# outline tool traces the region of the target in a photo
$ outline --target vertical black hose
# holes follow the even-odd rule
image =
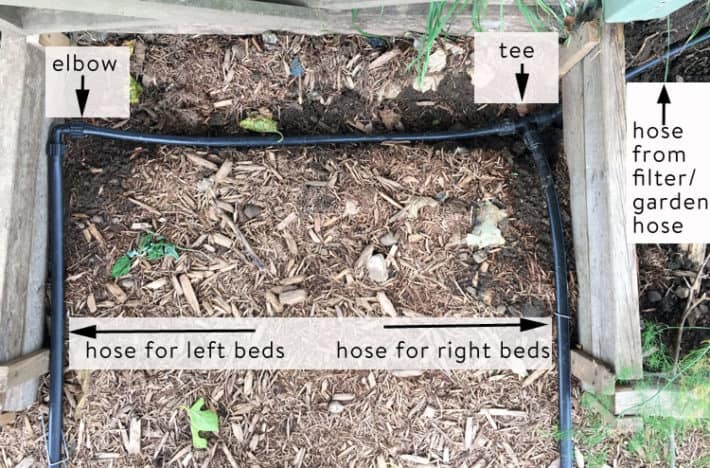
[[[567,270],[563,225],[560,208],[555,188],[551,169],[544,150],[542,140],[536,129],[527,126],[523,132],[523,139],[533,158],[541,183],[546,202],[550,223],[554,264],[556,309],[559,397],[560,451],[560,468],[572,468],[573,464],[571,381],[570,334],[569,318]]]
[[[63,194],[62,163],[65,149],[62,139],[63,132],[59,129],[55,129],[53,141],[49,146],[49,184],[50,212],[51,310],[50,335],[50,393],[47,444],[49,467],[58,466],[62,463],[62,442],[63,438],[62,425],[63,366],[64,360],[64,305],[63,208]]]

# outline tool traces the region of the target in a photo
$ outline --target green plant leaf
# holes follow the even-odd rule
[[[180,258],[179,257],[176,246],[172,244],[168,243],[167,242],[164,246],[164,255],[166,256],[170,256],[176,259]]]
[[[141,237],[139,241],[138,248],[140,255],[144,255],[151,244],[153,240],[153,234],[149,233],[144,233]]]
[[[247,130],[263,133],[274,133],[279,135],[283,140],[283,136],[279,130],[277,122],[270,118],[263,116],[257,116],[244,119],[239,122],[239,126]]]
[[[127,255],[123,255],[118,258],[111,268],[111,274],[113,279],[117,279],[128,274],[131,268],[131,258]]]
[[[146,254],[147,258],[152,261],[161,259],[165,256],[164,249],[165,243],[161,242],[151,244],[147,249]]]
[[[145,257],[149,260],[153,261],[161,259],[166,256],[170,256],[176,259],[179,258],[178,249],[174,244],[167,242],[163,236],[162,236],[149,233],[142,236],[139,242],[138,254]]]
[[[190,421],[190,425],[193,441],[193,446],[199,449],[203,449],[207,448],[207,440],[200,435],[200,431],[218,433],[218,416],[215,411],[208,409],[203,411],[204,398],[200,397],[190,408],[182,407],[188,414]]]
[[[144,89],[131,75],[130,80],[129,103],[132,104],[137,104],[140,102],[140,98],[144,90]]]
[[[152,261],[159,260],[167,256],[178,259],[179,255],[178,251],[179,247],[174,244],[167,242],[163,236],[149,232],[141,235],[136,249],[129,250],[125,254],[118,258],[112,267],[111,273],[114,279],[116,279],[129,273],[133,258],[146,258]]]

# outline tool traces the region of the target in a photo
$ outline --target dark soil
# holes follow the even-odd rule
[[[710,25],[710,10],[705,0],[700,0],[693,2],[671,15],[669,20],[663,19],[631,23],[625,26],[627,67],[633,67],[641,64],[664,53],[670,47],[681,45],[685,42],[695,33],[705,33]],[[710,45],[706,44],[694,48],[671,60],[668,65],[667,81],[704,82],[710,80]],[[645,82],[664,81],[665,67],[661,66],[653,69],[637,77],[634,81]]]

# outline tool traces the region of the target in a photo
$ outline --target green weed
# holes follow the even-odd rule
[[[176,245],[166,241],[164,237],[151,232],[142,234],[138,244],[138,248],[130,250],[116,260],[111,269],[111,274],[114,279],[117,279],[128,274],[131,269],[135,259],[144,258],[153,261],[161,259],[167,255],[176,259],[179,257],[178,248]]]
[[[691,430],[699,430],[706,433],[710,430],[710,377],[710,341],[703,343],[701,347],[689,353],[675,365],[668,349],[663,340],[663,334],[674,328],[645,322],[642,333],[642,347],[644,354],[644,369],[654,375],[635,384],[635,389],[658,389],[650,398],[633,408],[633,412],[640,415],[644,427],[626,439],[626,448],[640,460],[646,463],[669,463],[672,453],[668,450],[670,440],[682,441]],[[611,423],[606,423],[601,415],[596,412],[594,402],[597,397],[585,391],[581,400],[581,406],[584,412],[584,425],[575,430],[575,440],[584,449],[589,466],[600,466],[607,462],[613,428],[621,415]],[[673,390],[672,407],[682,418],[658,417],[648,409],[657,403],[656,399],[666,390]],[[617,378],[623,377],[623,372],[617,372]]]
[[[472,25],[474,30],[478,32],[483,32],[483,27],[481,22],[481,18],[485,16],[487,12],[488,8],[488,0],[473,0],[472,5],[471,15],[471,19]]]
[[[417,81],[421,87],[428,68],[428,64],[432,49],[437,39],[443,32],[450,19],[464,4],[459,0],[455,0],[450,6],[443,2],[430,2],[429,9],[426,21],[425,32],[422,38],[422,45],[417,52],[417,55],[407,67],[407,71],[414,67],[417,72]]]
[[[437,39],[444,33],[452,18],[467,7],[471,7],[471,22],[472,30],[479,32],[484,30],[482,21],[488,13],[489,0],[455,0],[450,3],[439,1],[430,2],[423,35],[421,39],[422,45],[417,52],[416,57],[407,65],[407,70],[414,68],[417,74],[417,82],[421,85],[428,69],[428,60]],[[561,35],[566,35],[564,17],[577,13],[570,10],[564,0],[559,0],[559,13],[544,0],[535,0],[535,5],[528,5],[522,0],[516,0],[515,4],[531,28],[534,32],[557,30]],[[356,24],[360,10],[354,8],[351,12],[351,20],[355,30],[360,34],[366,37],[374,37]],[[505,22],[505,6],[502,2],[499,7],[499,19],[500,31],[503,31]]]
[[[672,362],[669,351],[662,338],[663,331],[667,328],[649,321],[644,322],[641,335],[642,339],[642,348],[644,355],[644,366],[648,371],[655,372],[666,372],[670,370],[672,366]]]
[[[706,0],[705,8],[706,12],[704,16],[699,20],[690,36],[689,35],[688,41],[690,41],[697,36],[698,33],[704,28],[710,24],[710,0]]]

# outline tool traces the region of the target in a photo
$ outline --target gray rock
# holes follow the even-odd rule
[[[476,263],[480,264],[486,261],[487,257],[487,252],[484,250],[478,250],[473,254],[473,258]]]
[[[690,290],[687,288],[683,286],[679,286],[675,289],[675,293],[678,298],[683,299],[687,299],[690,295]]]
[[[647,297],[648,301],[651,303],[656,303],[661,301],[663,297],[661,293],[656,290],[652,290],[648,292]]]
[[[127,278],[119,281],[119,285],[124,289],[130,289],[134,288],[135,284],[134,280],[129,278]]]
[[[334,400],[329,403],[328,407],[328,411],[332,414],[340,414],[345,409],[344,405],[341,402]]]
[[[547,314],[539,307],[530,303],[522,304],[522,317],[543,317]]]
[[[243,212],[247,219],[252,219],[258,217],[262,213],[262,209],[259,207],[255,205],[250,204],[246,204],[244,207]]]
[[[272,32],[266,32],[262,33],[262,39],[264,46],[267,50],[270,50],[274,48],[279,41],[277,35]]]
[[[386,264],[385,257],[381,254],[375,254],[370,257],[367,262],[367,266],[368,274],[371,280],[379,283],[383,283],[388,280],[389,275]]]
[[[709,309],[705,304],[700,304],[690,313],[687,319],[688,324],[692,327],[699,325],[703,317],[706,317]]]
[[[396,244],[398,242],[397,238],[391,233],[389,232],[385,234],[379,239],[381,244],[386,247],[389,247]]]

